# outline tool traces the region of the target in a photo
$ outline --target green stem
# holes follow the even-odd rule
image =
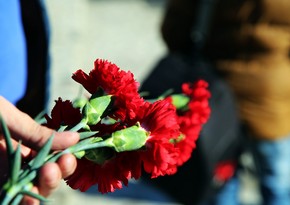
[[[22,196],[18,194],[20,193],[20,192],[25,190],[26,191],[31,190],[31,189],[33,186],[32,182],[27,184],[15,184],[11,186],[6,190],[3,190],[1,193],[0,199],[1,205],[19,204],[20,200],[21,202]]]
[[[2,205],[8,205],[12,200],[13,198],[14,197],[9,194],[8,193],[7,191],[3,190],[1,193],[0,197],[0,201]]]
[[[89,138],[81,141],[73,146],[66,149],[62,151],[57,153],[53,153],[47,156],[43,163],[43,164],[39,169],[35,169],[31,170],[29,166],[26,170],[22,170],[21,175],[16,183],[9,185],[11,186],[4,187],[2,191],[1,192],[0,199],[1,205],[7,205],[11,204],[12,201],[17,200],[17,201],[22,199],[21,195],[18,194],[22,191],[29,191],[32,187],[31,185],[29,189],[28,189],[27,185],[32,183],[31,182],[37,177],[37,173],[38,171],[45,163],[50,162],[54,162],[58,160],[62,155],[70,153],[70,154],[74,154],[83,151],[91,149],[99,148],[104,147],[111,147],[109,139],[101,141],[97,141],[102,139],[100,138],[95,138]]]
[[[93,140],[91,138],[83,140],[76,144],[60,152],[48,155],[47,159],[44,161],[49,162],[54,162],[58,160],[62,155],[67,154],[74,154],[79,152],[97,148],[106,147],[111,147],[110,142],[108,139],[103,141],[93,142],[95,143],[90,142]]]
[[[82,120],[83,121],[81,121],[76,125],[72,128],[71,127],[70,131],[75,132],[76,132],[85,127],[87,123]]]

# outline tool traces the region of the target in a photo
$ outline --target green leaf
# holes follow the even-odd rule
[[[70,147],[65,150],[66,153],[72,153],[72,154],[87,150],[92,149],[103,147],[108,147],[109,145],[107,141],[105,141],[100,137],[91,137],[93,138],[88,138],[80,141],[76,144]]]
[[[104,116],[101,121],[102,124],[107,125],[112,125],[118,122],[117,120],[112,118],[108,116]]]
[[[22,191],[21,190],[20,194],[27,195],[37,199],[43,202],[48,202],[51,201],[41,195],[34,193],[30,191],[24,191],[26,190]]]
[[[111,95],[107,95],[99,97],[92,95],[92,96],[88,103],[85,105],[84,110],[84,114],[87,120],[87,124],[90,125],[94,125],[98,123],[101,119],[101,117],[110,104],[112,96]]]
[[[82,119],[79,123],[72,128],[69,129],[70,131],[77,132],[82,129],[86,129],[89,130],[89,126],[88,128],[86,119]]]
[[[85,118],[88,125],[94,125],[98,123],[101,119],[101,115],[95,110],[89,102],[84,106],[83,110],[84,118]]]
[[[190,98],[182,94],[176,94],[171,96],[173,105],[175,106],[177,110],[181,110],[186,109],[188,104],[190,100]]]
[[[102,115],[109,105],[110,105],[112,96],[110,95],[107,95],[103,96],[91,99],[90,102],[91,104],[97,112],[101,115]]]
[[[80,152],[75,152],[74,155],[76,158],[80,159],[84,156],[86,152],[84,151],[78,151]]]
[[[31,182],[27,182],[26,184],[19,184],[22,188],[20,191],[19,189],[15,198],[14,198],[12,203],[10,203],[8,204],[15,205],[19,205],[21,201],[22,200],[24,195],[27,195],[37,199],[43,202],[49,202],[49,200],[42,196],[38,194],[34,193],[30,191],[32,189],[33,185]]]
[[[24,195],[20,194],[18,195],[13,199],[12,203],[9,204],[13,205],[19,205],[23,197],[23,196]]]
[[[32,164],[31,165],[31,169],[37,169],[43,165],[48,154],[49,154],[52,143],[52,141],[54,137],[54,135],[52,135],[47,141],[40,151],[38,153],[34,159]]]
[[[4,121],[4,120],[1,115],[0,113],[0,117],[1,129],[2,130],[6,145],[7,154],[8,156],[12,156],[14,152],[14,151],[13,147],[10,133],[6,124]]]
[[[61,125],[57,131],[60,132],[66,131],[64,130],[69,126],[65,125],[66,126]]]
[[[6,149],[7,157],[9,158],[13,157],[14,151],[12,143],[12,139],[8,128],[1,115],[0,113],[0,124],[3,135],[6,145]],[[9,172],[9,179],[11,179],[12,175],[14,161],[12,160],[8,160]]]
[[[88,101],[88,99],[84,98],[77,98],[77,99],[73,101],[73,106],[74,108],[78,108],[82,109]]]
[[[86,132],[79,132],[80,138],[80,140],[82,140],[90,137],[98,133],[98,131],[90,131]]]
[[[44,116],[46,113],[46,111],[44,110],[40,112],[34,119],[37,123],[41,124],[47,121],[46,120],[44,117]]]
[[[20,142],[17,147],[16,152],[15,150],[12,162],[11,179],[12,184],[15,184],[17,181],[20,173],[21,165],[21,142]]]

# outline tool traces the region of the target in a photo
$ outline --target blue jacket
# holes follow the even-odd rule
[[[25,37],[22,25],[21,17],[20,4],[19,0],[0,0],[0,71],[1,75],[0,80],[0,94],[11,102],[15,104],[24,94],[26,87],[26,80],[27,76],[26,71],[26,50]]]

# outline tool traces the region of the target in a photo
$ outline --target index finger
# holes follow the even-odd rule
[[[1,96],[0,97],[0,112],[11,133],[13,138],[18,141],[20,140],[27,146],[36,150],[42,147],[44,144],[53,133],[55,133],[55,136],[53,140],[52,149],[56,150],[60,149],[64,149],[78,142],[79,138],[78,133],[74,132],[56,132],[49,128],[40,125],[36,122],[27,114],[19,110],[13,105],[8,101]]]

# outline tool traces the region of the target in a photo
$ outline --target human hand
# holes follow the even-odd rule
[[[18,140],[22,140],[21,153],[24,158],[39,150],[54,132],[54,130],[48,128],[40,125],[27,115],[19,110],[4,98],[0,95],[0,112],[4,121],[5,121],[13,139],[13,144],[16,148]],[[42,195],[46,197],[54,190],[58,187],[58,185],[62,178],[66,178],[73,173],[76,167],[76,158],[71,154],[65,154],[55,163],[48,163],[43,166],[40,171],[37,185],[31,190],[34,192]],[[52,145],[52,150],[62,150],[78,142],[79,138],[78,133],[70,132],[55,132],[55,136]],[[6,145],[0,129],[0,187],[7,179],[7,175],[8,169],[6,153]],[[22,204],[39,204],[39,200],[26,196],[22,199]]]

